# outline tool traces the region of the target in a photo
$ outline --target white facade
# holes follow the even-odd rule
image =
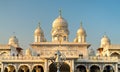
[[[1,72],[57,72],[57,70],[60,70],[60,72],[120,72],[120,67],[119,69],[120,60],[119,62],[120,56],[120,45],[115,45],[111,44],[110,40],[105,34],[101,40],[101,44],[97,51],[97,54],[95,54],[94,50],[88,48],[91,46],[86,40],[87,34],[85,30],[82,26],[82,21],[80,27],[76,33],[76,36],[73,42],[69,42],[69,36],[68,23],[62,16],[60,10],[60,13],[58,17],[53,21],[51,33],[52,37],[52,41],[48,43],[44,35],[44,32],[40,26],[40,25],[35,29],[34,36],[34,42],[30,44],[31,48],[31,50],[29,47],[23,55],[22,49],[19,45],[18,39],[14,36],[10,38],[8,44],[4,45],[0,45],[0,66]]]

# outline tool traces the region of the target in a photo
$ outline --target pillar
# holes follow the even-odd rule
[[[47,72],[48,72],[48,62],[47,61],[49,60],[45,59],[45,64],[44,71]]]
[[[70,70],[70,72],[74,72],[74,60],[72,60],[72,65],[70,66],[72,66]]]
[[[117,72],[118,72],[118,64],[116,64],[114,71]]]
[[[4,65],[2,63],[1,68],[1,72],[4,72]]]

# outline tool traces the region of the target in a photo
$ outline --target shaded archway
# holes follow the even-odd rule
[[[35,65],[32,71],[33,72],[44,72],[43,67],[39,65],[36,66]]]
[[[111,57],[118,57],[119,60],[120,58],[120,54],[119,54],[115,52],[111,54]]]
[[[112,66],[108,65],[106,67],[105,65],[103,72],[114,72],[114,70]]]
[[[70,68],[68,64],[66,63],[62,63],[61,67],[60,68],[60,72],[70,72]],[[49,72],[57,72],[57,70],[56,63],[52,63],[49,67]]]
[[[16,72],[15,69],[16,68],[12,65],[7,65],[9,66],[5,67],[4,72]]]
[[[8,72],[7,66],[6,68],[5,66],[4,72]]]
[[[87,72],[86,69],[86,67],[82,65],[78,65],[80,66],[77,66],[77,72]]]
[[[19,72],[30,72],[28,66],[24,65],[20,66],[20,67],[18,71]]]
[[[90,72],[100,72],[100,68],[98,66],[94,65],[90,67]]]
[[[118,72],[120,72],[120,68],[118,68]]]

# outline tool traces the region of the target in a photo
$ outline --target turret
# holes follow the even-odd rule
[[[9,40],[8,44],[14,47],[19,47],[18,38],[17,40],[16,36],[13,36],[9,38]]]
[[[44,33],[40,26],[40,22],[34,33],[34,42],[46,42],[46,40],[44,36]]]
[[[86,32],[82,26],[82,21],[80,27],[77,31],[76,38],[75,37],[74,42],[82,43],[86,43],[86,35],[87,37]]]
[[[106,46],[109,46],[111,43],[109,38],[105,35],[104,35],[101,40],[101,44],[100,47],[103,48]]]
[[[26,54],[24,55],[28,56],[32,56],[32,53],[29,47],[27,50],[26,48]]]

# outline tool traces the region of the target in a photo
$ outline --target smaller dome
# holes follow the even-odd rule
[[[26,56],[31,56],[32,54],[31,50],[30,49],[29,47],[27,50],[26,48]]]
[[[17,40],[16,36],[11,36],[13,37],[10,37],[8,45],[9,43],[10,45],[13,44],[18,44],[18,38]]]
[[[85,35],[86,37],[86,32],[83,28],[82,26],[82,22],[81,21],[81,25],[77,32],[77,35]]]
[[[34,33],[34,35],[39,35],[43,34],[43,31],[40,26],[40,22]]]
[[[101,40],[101,45],[99,46],[103,48],[110,45],[111,43],[109,38],[105,35],[104,35]]]
[[[101,43],[105,43],[104,42],[110,43],[110,39],[105,35],[104,35],[101,40]]]

